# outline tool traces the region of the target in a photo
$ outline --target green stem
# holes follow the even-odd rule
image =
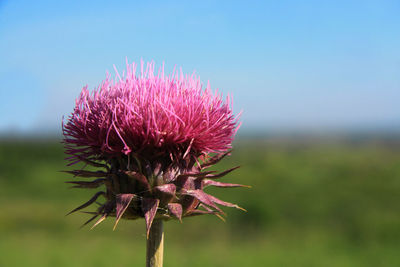
[[[163,256],[164,238],[163,225],[163,221],[159,219],[155,219],[152,224],[147,242],[146,263],[146,267],[162,267],[163,265]]]

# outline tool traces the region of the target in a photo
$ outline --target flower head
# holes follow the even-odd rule
[[[221,96],[212,93],[209,86],[203,91],[199,77],[174,74],[165,77],[163,70],[157,75],[154,74],[154,66],[151,62],[144,71],[142,62],[142,70],[140,76],[135,76],[136,70],[136,64],[128,65],[126,77],[119,78],[115,82],[109,77],[91,94],[85,86],[76,102],[75,109],[64,128],[65,142],[67,146],[67,153],[79,161],[82,157],[99,158],[105,158],[117,156],[118,154],[143,153],[151,157],[158,154],[170,154],[177,157],[182,157],[184,153],[195,155],[200,155],[212,152],[224,152],[231,148],[231,143],[237,128],[237,121],[234,117],[230,107],[229,98],[224,102]]]
[[[105,185],[106,191],[97,192],[94,197],[74,211],[84,208],[95,202],[102,194],[106,199],[105,203],[99,207],[93,218],[100,215],[100,222],[109,215],[117,216],[117,222],[121,217],[128,218],[145,217],[148,230],[155,216],[164,218],[188,216],[201,213],[223,213],[216,204],[237,207],[236,205],[219,200],[205,193],[202,188],[209,185],[229,187],[241,185],[221,183],[214,181],[232,170],[218,174],[202,171],[224,157],[230,148],[235,134],[238,128],[238,116],[235,117],[231,109],[231,101],[228,96],[225,102],[221,95],[212,93],[209,85],[203,90],[199,77],[175,72],[167,77],[162,67],[155,76],[153,63],[149,63],[145,70],[142,62],[140,75],[136,77],[136,64],[127,65],[126,75],[119,76],[118,71],[116,80],[112,80],[109,75],[91,94],[85,86],[78,99],[74,110],[63,127],[65,148],[71,164],[81,161],[99,167],[105,167],[104,171],[91,172],[83,170],[71,171],[74,175],[82,177],[96,177],[95,181],[71,181],[78,188],[91,188]]]

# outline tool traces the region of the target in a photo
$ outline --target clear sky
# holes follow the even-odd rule
[[[126,56],[129,61],[152,60],[159,66],[164,62],[168,71],[175,66],[182,67],[185,73],[197,72],[205,84],[209,80],[212,88],[233,94],[235,112],[243,110],[243,130],[313,129],[346,129],[400,126],[400,1],[144,1],[93,1],[93,5],[85,1],[0,1],[0,132],[60,131],[62,115],[68,116],[81,89],[85,84],[94,89],[104,78],[107,70],[113,74],[113,63],[122,71]]]

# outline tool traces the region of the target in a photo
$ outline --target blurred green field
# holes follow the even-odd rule
[[[400,266],[400,141],[365,140],[357,142],[300,140],[288,141],[275,139],[257,140],[242,140],[236,143],[234,153],[217,167],[222,170],[239,164],[243,167],[222,180],[252,185],[251,189],[242,188],[210,190],[222,199],[236,203],[247,209],[247,213],[232,209],[223,209],[229,214],[225,223],[214,216],[202,216],[186,219],[182,223],[171,221],[165,224],[166,236],[164,266],[341,266]],[[66,169],[62,146],[56,142],[44,141],[1,141],[0,149],[0,266],[145,266],[145,227],[143,221],[122,221],[116,231],[112,232],[113,218],[90,231],[90,227],[79,229],[80,225],[89,217],[85,214],[79,213],[65,217],[66,213],[90,198],[92,192],[69,188],[64,182],[72,177],[59,171]]]

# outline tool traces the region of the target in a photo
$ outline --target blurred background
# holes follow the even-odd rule
[[[400,48],[400,1],[125,1],[86,3],[71,1],[0,1],[0,266],[143,266],[145,262],[144,221],[122,221],[116,231],[112,231],[112,218],[93,230],[78,227],[89,218],[84,214],[64,215],[91,196],[90,191],[70,190],[64,182],[72,177],[59,171],[68,169],[64,160],[61,131],[62,118],[68,116],[82,87],[96,88],[104,78],[107,70],[114,76],[114,65],[122,73],[126,61],[154,61],[157,67],[165,63],[166,72],[181,66],[184,73],[197,73],[205,84],[209,81],[214,90],[233,95],[235,113],[243,111],[241,128],[235,142],[233,154],[218,166],[220,170],[237,165],[243,166],[223,180],[251,185],[251,189],[210,190],[222,199],[239,204],[247,209],[247,213],[229,209],[226,223],[211,215],[166,223],[165,266],[400,266]]]

